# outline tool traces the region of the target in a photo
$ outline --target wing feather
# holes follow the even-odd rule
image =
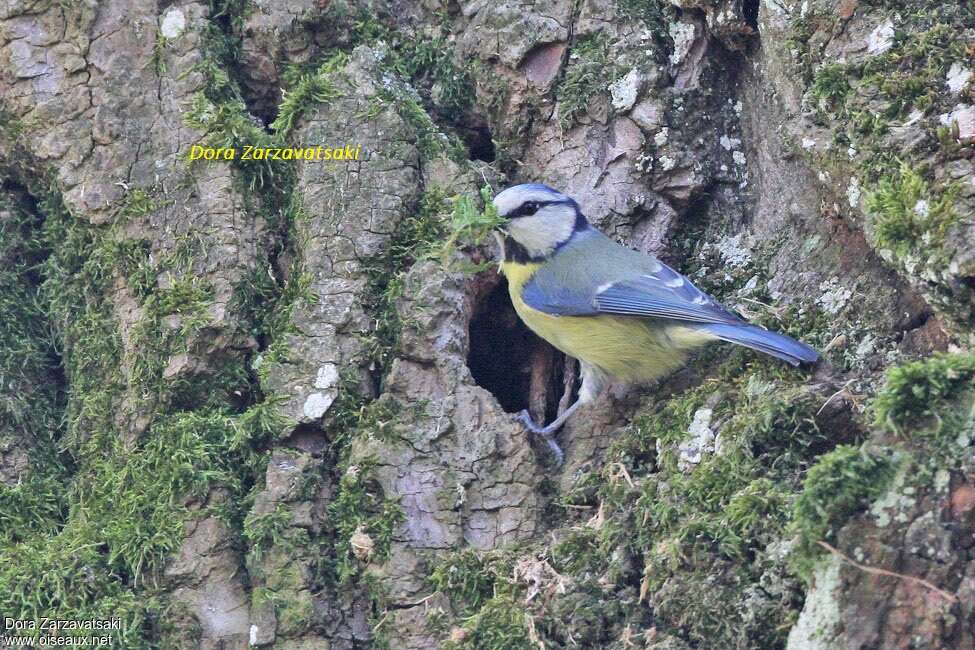
[[[701,323],[738,323],[742,321],[712,298],[695,287],[688,278],[655,259],[622,247],[593,230],[549,261],[523,287],[522,298],[529,307],[552,315],[573,316],[612,314],[651,318],[660,318]]]
[[[739,323],[740,319],[694,286],[691,282],[668,267],[662,265],[662,270],[657,273],[615,283],[595,293],[594,304],[598,313],[604,313],[673,319],[705,323]],[[674,279],[682,280],[679,284]]]

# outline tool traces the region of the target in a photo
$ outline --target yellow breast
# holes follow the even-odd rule
[[[661,377],[684,365],[688,351],[714,338],[698,331],[657,320],[634,317],[605,315],[593,316],[554,316],[529,307],[521,298],[522,289],[541,265],[506,262],[501,265],[501,270],[508,277],[510,298],[516,311],[525,324],[538,335],[566,354],[597,367],[613,377],[626,381],[647,381]]]

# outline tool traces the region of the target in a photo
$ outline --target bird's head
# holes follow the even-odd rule
[[[569,241],[577,231],[588,227],[588,222],[573,199],[545,185],[532,183],[514,186],[502,191],[494,198],[493,203],[499,214],[505,221],[498,236],[504,257],[516,261],[538,261],[548,258],[562,245]]]

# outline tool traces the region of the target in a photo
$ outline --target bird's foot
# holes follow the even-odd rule
[[[520,412],[517,417],[518,421],[522,423],[531,432],[541,437],[546,444],[554,458],[556,467],[560,467],[564,461],[564,453],[551,435],[558,426],[549,425],[545,427],[540,426],[536,423],[527,409]],[[557,422],[553,425],[558,425],[562,422]]]

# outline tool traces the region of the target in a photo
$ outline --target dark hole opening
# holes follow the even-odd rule
[[[459,128],[460,135],[469,150],[470,158],[474,160],[478,160],[486,162],[494,162],[496,155],[495,146],[490,129],[486,126],[477,126],[473,127],[463,127]]]
[[[506,412],[516,413],[528,408],[532,390],[532,367],[540,364],[544,387],[545,417],[548,422],[556,416],[559,400],[562,395],[564,355],[529,330],[518,317],[509,299],[507,282],[503,277],[484,291],[478,302],[469,326],[470,344],[468,365],[476,383],[492,393]]]
[[[744,0],[742,8],[743,10],[743,15],[747,25],[758,32],[758,24],[759,0]]]

